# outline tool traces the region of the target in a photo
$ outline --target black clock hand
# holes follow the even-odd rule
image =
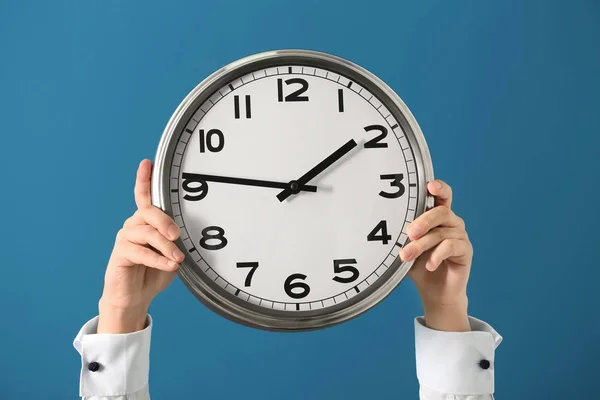
[[[290,195],[298,193],[300,188],[312,179],[329,167],[355,147],[358,145],[352,138],[346,143],[306,173],[296,181],[291,181],[284,190],[277,195],[277,198],[282,202],[290,196]]]
[[[283,189],[291,187],[289,183],[260,180],[241,178],[202,174],[190,173],[182,173],[182,179],[191,179],[205,181],[224,183],[252,186],[265,187],[270,188]],[[317,192],[317,187],[310,185],[298,185],[298,190],[312,192]]]

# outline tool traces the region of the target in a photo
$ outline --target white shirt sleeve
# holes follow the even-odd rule
[[[81,329],[74,340],[74,346],[81,356],[82,363],[79,395],[85,400],[150,400],[148,387],[150,343],[151,339],[152,319],[148,314],[147,326],[144,330],[127,334],[97,334],[98,316],[86,323]]]
[[[472,332],[449,332],[437,331],[426,327],[424,317],[417,317],[415,321],[415,339],[417,375],[420,385],[420,400],[486,400],[493,399],[494,387],[494,361],[495,349],[502,342],[502,337],[488,324],[475,318],[469,317]]]
[[[490,325],[470,316],[471,332],[443,332],[427,328],[423,317],[415,318],[415,340],[417,375],[420,385],[420,400],[486,400],[493,399],[494,385],[494,351],[503,339]],[[87,322],[82,328],[73,343],[82,358],[82,365],[80,381],[80,396],[86,400],[149,400],[148,382],[149,368],[149,359],[152,319],[148,315],[148,325],[144,330],[128,334],[96,334],[98,317]]]

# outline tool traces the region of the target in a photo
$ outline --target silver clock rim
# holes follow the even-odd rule
[[[249,72],[265,66],[287,65],[292,64],[326,66],[336,72],[351,78],[374,93],[380,95],[379,99],[394,115],[409,138],[409,143],[417,146],[413,149],[417,171],[418,184],[416,216],[433,206],[433,200],[426,192],[426,183],[434,178],[431,157],[423,134],[416,120],[404,102],[389,86],[369,71],[347,60],[330,54],[309,50],[271,50],[240,59],[216,71],[196,86],[184,99],[175,111],[164,129],[155,158],[152,180],[152,203],[172,216],[169,194],[170,167],[174,152],[174,138],[181,133],[195,109],[218,89],[222,82],[233,80]],[[191,292],[203,303],[218,314],[241,324],[261,329],[276,331],[305,331],[333,326],[362,314],[380,302],[392,292],[404,278],[413,263],[404,263],[398,258],[378,281],[355,297],[335,306],[327,307],[317,312],[272,310],[244,303],[227,292],[202,279],[195,271],[197,267],[187,252],[180,239],[177,244],[187,256],[178,269],[179,276]]]

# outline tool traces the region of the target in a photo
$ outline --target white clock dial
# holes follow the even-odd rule
[[[184,230],[189,253],[210,279],[242,300],[267,308],[296,311],[318,309],[347,301],[381,277],[392,264],[406,238],[402,233],[403,227],[414,218],[417,194],[414,156],[398,122],[373,94],[356,83],[331,71],[304,66],[294,65],[260,69],[224,85],[194,113],[181,137],[171,168],[171,199],[176,221]],[[332,165],[307,183],[316,187],[317,192],[301,191],[280,202],[277,196],[283,189],[247,185],[243,179],[266,180],[285,184],[300,177],[340,147],[349,142],[356,145]]]
[[[293,330],[312,329],[337,323],[363,312],[381,299],[398,284],[410,266],[399,261],[399,250],[408,241],[404,229],[425,207],[424,183],[433,177],[426,145],[414,118],[396,95],[373,75],[346,61],[320,53],[301,51],[281,51],[248,58],[219,71],[188,95],[167,126],[160,145],[153,180],[154,203],[168,212],[183,230],[179,245],[188,254],[179,272],[185,283],[201,300],[218,312],[239,322],[267,329]]]

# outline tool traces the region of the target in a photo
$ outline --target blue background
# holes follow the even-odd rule
[[[455,211],[464,218],[476,252],[469,289],[471,313],[492,323],[506,339],[497,352],[496,381],[498,399],[530,399],[591,398],[597,392],[600,316],[598,294],[599,218],[600,74],[600,3],[596,1],[376,1],[47,1],[1,0],[0,5],[0,173],[2,177],[2,276],[0,280],[0,399],[64,399],[77,397],[80,360],[70,343],[83,322],[95,315],[114,234],[134,209],[132,191],[137,163],[144,157],[152,158],[165,124],[183,97],[204,77],[229,62],[251,53],[278,48],[309,48],[341,55],[371,70],[393,87],[412,109],[428,140],[437,177],[447,180],[455,190]],[[236,325],[206,310],[177,280],[152,304],[155,321],[150,388],[154,399],[364,399],[417,398],[413,343],[413,317],[422,311],[413,284],[406,282],[379,306],[354,321],[326,330],[302,334],[268,333]]]

